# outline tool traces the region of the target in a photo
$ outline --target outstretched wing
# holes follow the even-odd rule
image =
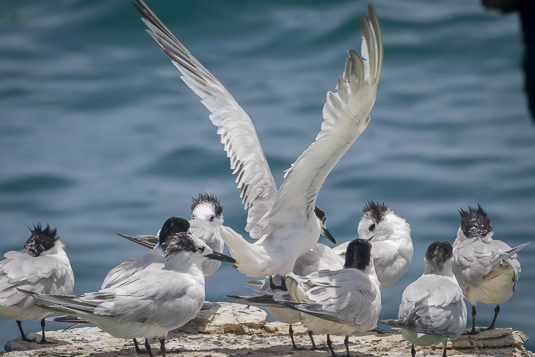
[[[277,192],[277,188],[253,124],[249,117],[225,88],[174,36],[142,0],[137,0],[139,4],[134,4],[138,10],[143,16],[143,20],[149,28],[148,32],[159,45],[162,51],[167,55],[182,74],[181,78],[201,99],[202,104],[210,111],[210,119],[215,126],[230,160],[230,166],[236,176],[236,181],[241,191],[240,196],[248,212],[246,231],[250,231],[254,228],[258,221],[271,207]],[[256,239],[261,236],[251,236]]]
[[[361,48],[362,57],[353,51],[349,51],[349,56],[346,61],[345,70],[338,80],[335,93],[327,92],[327,99],[323,109],[323,121],[320,131],[315,140],[297,160],[286,173],[285,179],[276,196],[273,206],[259,222],[258,226],[251,231],[252,235],[259,236],[271,233],[276,227],[312,214],[318,192],[330,172],[345,153],[367,126],[370,119],[369,115],[375,102],[377,88],[381,72],[383,58],[382,39],[378,20],[372,5],[369,5],[369,20],[364,13],[361,18],[361,30],[363,42]]]

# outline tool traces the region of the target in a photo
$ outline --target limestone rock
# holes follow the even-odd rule
[[[179,330],[170,332],[166,345],[170,356],[176,355],[179,350],[181,356],[210,356],[214,357],[233,356],[291,356],[295,357],[316,356],[331,356],[329,351],[292,350],[288,333],[288,325],[277,322],[266,323],[267,314],[261,309],[236,304],[207,302],[197,317]],[[8,342],[5,347],[4,357],[33,356],[46,357],[87,356],[96,357],[136,356],[132,341],[115,338],[95,327],[79,327],[74,329],[47,332],[47,339],[56,343],[49,345],[24,342],[20,338]],[[522,333],[509,328],[486,331],[474,336],[462,336],[456,341],[449,343],[448,356],[509,357],[529,357],[535,354],[526,350],[523,346],[528,337]],[[351,336],[349,345],[352,356],[369,357],[389,356],[394,357],[410,355],[410,344],[402,339],[398,333],[377,334],[370,332],[362,336]],[[309,348],[311,344],[306,329],[299,324],[293,325],[296,343],[300,346]],[[417,347],[417,356],[442,356],[442,351],[439,345],[425,348]],[[344,336],[331,336],[336,352],[341,355],[345,355]],[[318,346],[325,345],[326,335],[315,335],[315,340]],[[159,342],[155,338],[151,343],[155,353],[159,347]],[[41,338],[37,334],[32,337]]]

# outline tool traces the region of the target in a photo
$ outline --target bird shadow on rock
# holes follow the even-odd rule
[[[42,349],[64,345],[69,345],[72,343],[47,337],[48,343],[44,344],[37,343],[42,339],[40,334],[27,333],[26,336],[29,339],[33,339],[36,341],[34,342],[25,341],[20,338],[15,339],[7,342],[4,347],[4,351],[6,352],[25,351]]]

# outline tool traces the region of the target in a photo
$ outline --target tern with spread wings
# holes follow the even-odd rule
[[[373,7],[369,5],[369,18],[363,14],[361,18],[362,45],[361,56],[350,50],[345,69],[337,84],[336,92],[329,92],[323,110],[323,121],[317,138],[290,167],[278,191],[251,119],[224,87],[173,35],[142,0],[137,0],[136,7],[143,16],[143,20],[148,27],[147,31],[182,74],[181,78],[199,97],[210,113],[210,119],[217,128],[241,192],[242,201],[248,210],[246,229],[252,239],[259,239],[253,244],[228,227],[222,227],[221,236],[229,247],[231,255],[242,263],[237,269],[249,276],[260,277],[291,272],[297,258],[316,244],[321,233],[327,234],[324,224],[324,213],[315,207],[317,195],[326,178],[336,164],[367,126],[370,120],[370,112],[374,104],[383,61],[382,39],[378,19]]]

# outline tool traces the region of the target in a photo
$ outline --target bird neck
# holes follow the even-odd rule
[[[426,261],[425,263],[424,274],[431,274],[444,276],[453,277],[453,270],[452,272],[453,260],[449,259],[440,266],[437,266],[430,264]]]
[[[201,265],[204,259],[199,259],[199,257],[191,256],[191,253],[185,252],[181,252],[171,257],[167,257],[165,260],[164,269],[178,272],[190,274],[196,276],[200,276],[204,277]]]

